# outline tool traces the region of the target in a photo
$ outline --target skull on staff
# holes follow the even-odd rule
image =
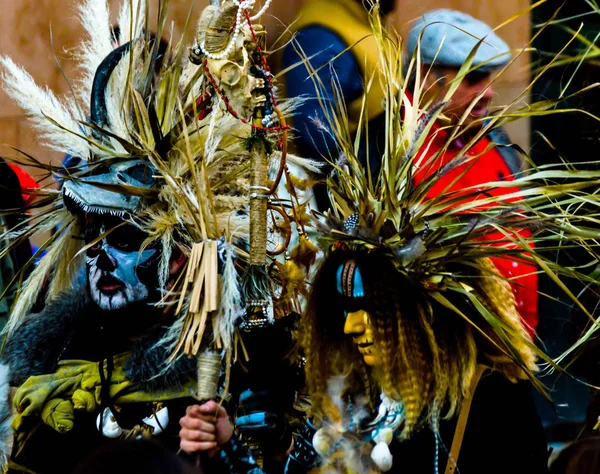
[[[267,97],[266,73],[262,68],[258,51],[259,41],[264,35],[264,30],[261,25],[250,26],[245,17],[243,9],[229,0],[219,7],[211,5],[204,10],[198,22],[195,45],[190,55],[191,61],[197,64],[204,64],[207,74],[212,80],[214,85],[227,101],[231,109],[241,117],[250,120],[256,108],[266,105]]]

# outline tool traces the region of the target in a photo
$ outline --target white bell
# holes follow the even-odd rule
[[[123,430],[117,422],[115,417],[110,408],[106,407],[103,412],[98,415],[97,420],[97,428],[103,436],[110,438],[116,438],[120,437],[123,432]]]
[[[392,466],[393,462],[393,457],[389,449],[388,445],[384,442],[378,442],[371,452],[371,458],[373,461],[382,472],[386,472],[390,470]]]
[[[152,436],[155,436],[163,432],[163,431],[167,426],[169,422],[169,417],[168,408],[165,406],[157,412],[150,416],[143,419],[143,423],[153,428]]]

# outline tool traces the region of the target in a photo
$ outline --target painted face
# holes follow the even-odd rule
[[[368,302],[365,296],[362,276],[356,262],[348,260],[338,268],[336,276],[338,293],[342,296],[344,307],[345,322],[344,323],[344,334],[351,336],[366,364],[370,366],[376,366],[379,362],[376,349],[370,317],[368,310]]]
[[[93,242],[108,230],[113,229],[109,234],[88,248],[86,258],[90,293],[93,300],[101,309],[108,311],[121,309],[133,303],[147,301],[156,284],[156,279],[158,259],[158,249],[147,249],[140,252],[140,247],[146,236],[136,227],[114,218],[106,218],[87,214],[86,219],[86,244]]]

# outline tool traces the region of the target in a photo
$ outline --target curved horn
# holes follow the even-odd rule
[[[91,115],[90,119],[92,123],[100,127],[106,126],[107,118],[107,111],[105,93],[108,82],[115,68],[123,57],[130,49],[130,41],[114,50],[104,59],[98,67],[95,74],[92,88],[90,108]]]
[[[218,53],[225,50],[229,42],[233,26],[235,25],[238,6],[232,2],[227,2],[218,8],[212,4],[204,9],[197,24],[196,44],[200,45],[204,43],[205,49],[210,53]]]

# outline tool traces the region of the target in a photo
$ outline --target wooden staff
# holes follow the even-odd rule
[[[266,151],[262,145],[256,143],[251,151],[251,162],[249,195],[250,207],[250,254],[249,263],[252,265],[266,265],[267,230],[267,207],[270,190],[268,183],[268,161]],[[255,115],[254,122],[256,126],[262,126],[262,114],[259,109]],[[263,133],[255,130],[253,133]]]

